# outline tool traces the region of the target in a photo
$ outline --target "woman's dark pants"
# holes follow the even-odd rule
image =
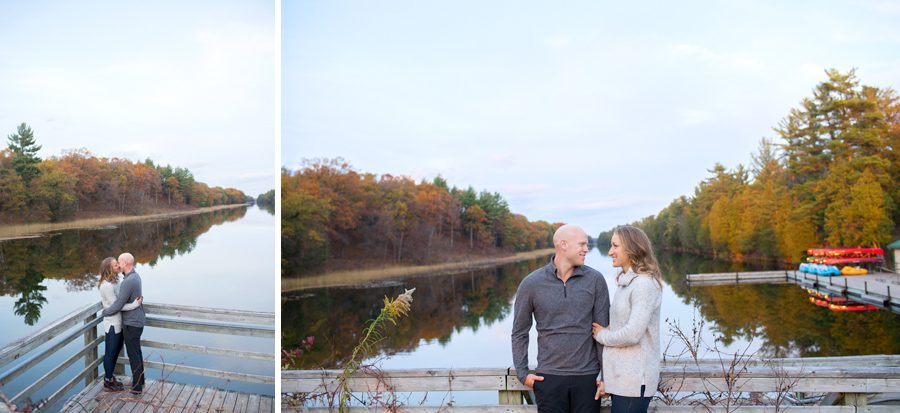
[[[105,352],[103,362],[105,374],[105,378],[108,380],[113,379],[116,362],[123,346],[123,333],[115,333],[114,327],[110,326],[109,331],[106,332],[105,337]]]
[[[641,397],[630,397],[618,396],[614,394],[610,396],[612,401],[611,412],[614,413],[646,413],[648,409],[652,397],[643,397],[645,393],[645,386],[641,385]]]

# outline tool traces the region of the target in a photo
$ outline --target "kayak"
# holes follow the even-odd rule
[[[826,294],[820,293],[814,290],[807,289],[807,292],[810,294],[809,301],[815,305],[827,308],[833,311],[859,311],[878,310],[878,307],[861,303],[855,302],[845,297],[833,296]]]
[[[848,266],[844,266],[840,271],[842,275],[863,275],[868,274],[868,270],[864,268],[854,267]]]
[[[832,265],[820,265],[818,269],[818,274],[825,276],[840,276],[841,272],[838,268]]]
[[[818,264],[832,265],[836,265],[858,263],[878,263],[882,262],[882,258],[872,257],[845,257],[843,258],[814,258],[814,262]]]
[[[849,255],[883,255],[883,249],[879,248],[815,248],[807,250],[807,255],[814,256],[828,256],[837,257]]]

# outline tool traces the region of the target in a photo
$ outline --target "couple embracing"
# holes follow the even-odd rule
[[[555,252],[549,264],[532,272],[520,284],[516,294],[512,335],[512,356],[519,380],[534,391],[539,413],[599,412],[601,396],[611,395],[613,413],[646,412],[658,386],[660,369],[660,310],[662,285],[661,274],[648,237],[639,227],[617,226],[612,237],[609,255],[620,270],[616,277],[617,291],[610,307],[608,287],[601,273],[583,264],[588,248],[588,237],[582,229],[573,225],[564,225],[557,230],[553,238]],[[536,371],[532,374],[528,368],[529,332],[532,326],[532,317],[536,323],[538,351]]]
[[[131,253],[121,253],[118,259],[109,256],[101,262],[99,287],[104,318],[101,326],[105,334],[105,352],[103,362],[105,372],[104,381],[104,391],[124,391],[124,384],[118,381],[114,374],[116,362],[124,343],[132,372],[131,393],[137,395],[142,394],[144,382],[144,369],[140,341],[145,323],[145,313],[142,305],[143,299],[141,278],[134,269],[135,261]],[[125,275],[120,282],[119,272]]]

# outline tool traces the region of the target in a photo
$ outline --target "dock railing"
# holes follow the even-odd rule
[[[25,337],[16,340],[0,348],[0,391],[12,381],[79,338],[83,338],[83,346],[39,378],[14,395],[5,394],[9,402],[20,405],[57,378],[80,360],[83,360],[83,367],[60,386],[50,390],[50,396],[43,399],[44,406],[52,406],[83,381],[84,387],[100,377],[99,368],[102,363],[99,347],[106,337],[98,332],[98,325],[102,322],[101,303],[97,302],[80,308]],[[274,338],[275,313],[148,303],[144,303],[147,327],[243,336]],[[141,343],[142,347],[207,354],[246,359],[270,361],[273,367],[273,376],[266,376],[209,369],[200,367],[145,360],[145,368],[153,368],[199,376],[253,383],[275,384],[276,357],[274,353],[265,353],[156,341],[144,339]],[[119,357],[117,369],[128,363],[127,358]],[[15,366],[5,370],[10,364]],[[0,406],[1,413],[5,406]]]
[[[869,400],[900,391],[900,356],[863,356],[822,358],[774,359],[750,362],[738,372],[724,370],[720,360],[707,360],[667,363],[662,366],[660,391],[650,408],[652,412],[725,411],[856,412],[882,412],[897,411],[897,406],[869,406]],[[470,406],[403,406],[395,411],[412,413],[427,412],[530,412],[537,412],[536,406],[524,404],[530,400],[529,389],[519,382],[514,368],[468,368],[464,369],[430,369],[384,370],[375,374],[358,372],[349,378],[349,389],[377,400],[386,393],[420,392],[441,393],[472,391],[495,391],[498,395],[498,404]],[[282,393],[316,395],[335,391],[342,372],[335,370],[303,371],[282,371]],[[788,392],[819,395],[813,399],[827,404],[840,403],[844,405],[788,406],[785,396]],[[338,410],[333,406],[292,406],[283,400],[282,411],[320,413]],[[731,403],[712,404],[702,396],[706,393],[714,393],[721,397],[731,397]],[[383,411],[383,406],[352,406],[349,412],[368,412]]]

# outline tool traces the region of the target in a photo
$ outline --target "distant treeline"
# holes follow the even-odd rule
[[[273,189],[268,191],[257,196],[256,201],[257,204],[263,206],[269,206],[274,207],[275,203],[275,190]]]
[[[137,214],[160,209],[173,209],[187,206],[200,207],[247,202],[252,199],[238,189],[215,187],[196,181],[188,169],[157,165],[149,159],[142,163],[116,158],[97,158],[84,149],[70,151],[61,156],[42,160],[36,155],[41,146],[36,144],[32,129],[24,123],[18,127],[17,132],[8,136],[8,147],[0,151],[0,223],[57,222],[87,214]]]
[[[486,191],[477,192],[471,187],[466,189],[450,188],[446,180],[438,176],[431,182],[416,182],[407,177],[359,173],[341,159],[307,161],[300,171],[282,170],[282,270],[284,275],[298,275],[314,271],[334,260],[361,262],[430,263],[471,254],[490,254],[508,251],[527,251],[552,246],[552,234],[560,224],[551,224],[543,221],[531,222],[523,215],[511,213],[507,203],[500,194]]]
[[[749,257],[782,259],[797,262],[808,248],[824,246],[835,247],[876,246],[890,242],[900,220],[900,107],[895,90],[860,85],[853,71],[843,74],[835,70],[828,70],[828,80],[815,87],[812,98],[807,98],[774,128],[779,137],[778,141],[763,139],[749,169],[741,165],[730,171],[717,163],[710,171],[712,175],[696,187],[693,196],[682,196],[654,216],[647,217],[633,224],[643,228],[659,248],[714,254],[740,260]],[[599,239],[608,243],[612,231],[600,234]]]

